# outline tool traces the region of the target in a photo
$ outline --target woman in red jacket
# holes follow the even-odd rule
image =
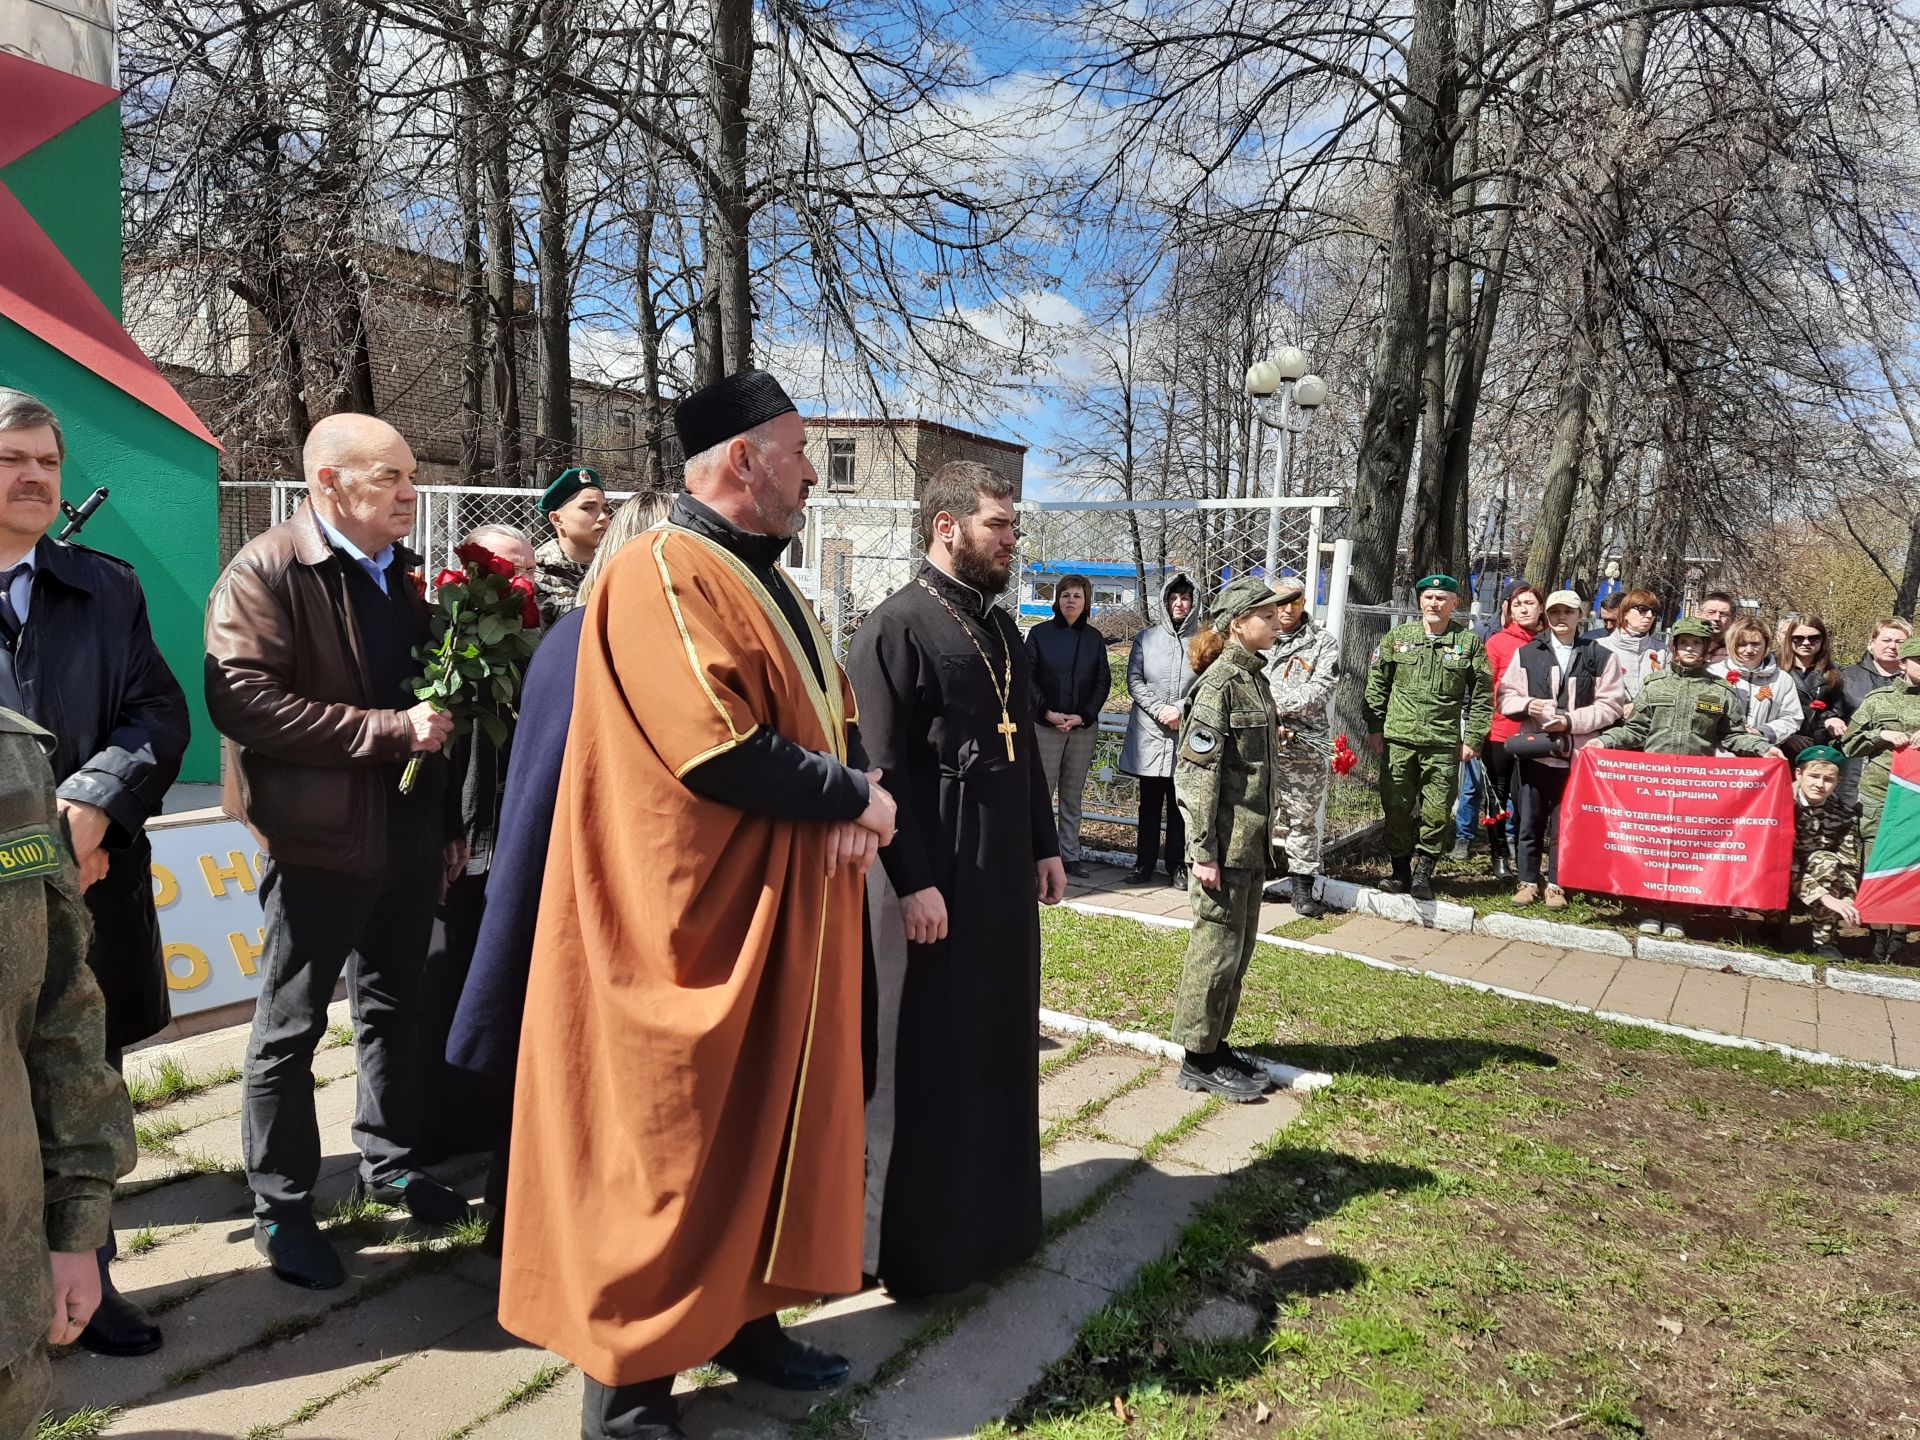
[[[1544,595],[1536,585],[1523,580],[1514,585],[1505,602],[1506,623],[1485,642],[1496,694],[1502,677],[1520,648],[1535,639],[1544,624]],[[1490,796],[1485,807],[1490,815],[1510,811],[1514,763],[1506,754],[1504,742],[1520,729],[1519,720],[1497,712],[1481,757]],[[1488,830],[1495,879],[1512,879],[1515,873],[1510,858],[1507,823],[1503,820]]]

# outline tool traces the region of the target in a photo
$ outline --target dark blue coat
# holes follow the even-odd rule
[[[585,610],[576,608],[546,631],[527,669],[491,866],[487,879],[485,912],[471,965],[448,1038],[446,1061],[457,1068],[511,1079],[514,1074],[544,874],[574,700],[576,667]]]

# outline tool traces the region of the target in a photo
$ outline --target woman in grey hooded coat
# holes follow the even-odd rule
[[[1197,678],[1188,661],[1188,643],[1199,629],[1201,617],[1194,584],[1178,571],[1168,578],[1160,594],[1160,620],[1139,632],[1133,640],[1127,671],[1128,690],[1133,702],[1118,768],[1138,779],[1140,796],[1135,868],[1127,877],[1130,883],[1141,884],[1152,878],[1160,849],[1161,815],[1166,814],[1165,870],[1175,888],[1186,889],[1185,826],[1172,797],[1172,779],[1182,700]]]

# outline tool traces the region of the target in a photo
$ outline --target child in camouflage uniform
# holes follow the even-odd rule
[[[1227,585],[1213,605],[1209,626],[1190,643],[1191,665],[1201,675],[1186,698],[1174,770],[1174,795],[1186,822],[1190,904],[1194,915],[1176,1006],[1172,1036],[1187,1052],[1176,1081],[1182,1089],[1208,1091],[1240,1103],[1258,1099],[1270,1085],[1248,1056],[1226,1046],[1258,930],[1262,893],[1271,862],[1277,718],[1262,659],[1277,633],[1277,599],[1264,579],[1243,576]]]
[[[1892,756],[1920,740],[1920,635],[1903,640],[1897,651],[1903,674],[1893,683],[1870,693],[1861,702],[1838,746],[1848,757],[1868,757],[1858,783],[1862,862],[1869,860],[1891,782]],[[1890,961],[1899,953],[1903,931],[1898,928],[1875,927],[1874,959]]]
[[[1795,761],[1795,830],[1792,899],[1811,916],[1814,955],[1825,963],[1838,963],[1842,958],[1834,942],[1837,925],[1859,923],[1854,901],[1861,873],[1859,838],[1860,807],[1837,795],[1846,757],[1832,747],[1817,744],[1802,751]]]

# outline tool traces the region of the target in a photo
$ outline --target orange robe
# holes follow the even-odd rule
[[[780,610],[740,561],[700,535],[666,527],[634,540],[592,592],[582,633],[573,714],[539,913],[519,1059],[500,1306],[501,1324],[611,1386],[662,1377],[707,1362],[746,1321],[825,1294],[857,1291],[861,1277],[864,1133],[860,1031],[862,879],[847,868],[827,879],[825,825],[771,819],[701,798],[678,777],[766,725],[799,745],[843,758],[855,701],[826,637],[806,611],[829,682],[823,691]]]

